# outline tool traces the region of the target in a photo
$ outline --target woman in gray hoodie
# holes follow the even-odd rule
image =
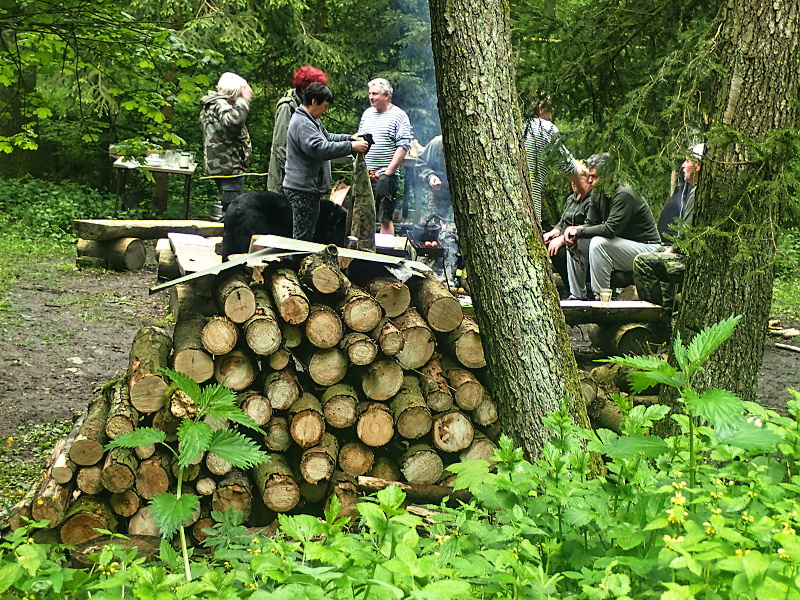
[[[291,204],[293,216],[293,239],[312,240],[319,214],[321,197],[330,190],[331,183],[330,159],[345,157],[353,152],[366,152],[369,144],[363,140],[352,140],[350,135],[329,133],[319,119],[328,109],[333,100],[333,92],[323,83],[313,83],[304,91],[303,102],[292,115],[287,134],[286,160],[283,190]]]

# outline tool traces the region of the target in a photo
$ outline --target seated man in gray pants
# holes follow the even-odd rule
[[[661,248],[660,237],[652,212],[647,202],[628,185],[615,185],[609,175],[611,168],[610,156],[606,153],[590,157],[587,161],[590,181],[594,183],[585,225],[567,227],[564,232],[565,241],[568,245],[577,246],[578,251],[572,250],[568,256],[568,273],[571,298],[584,300],[589,298],[585,286],[585,276],[587,265],[590,270],[591,289],[595,296],[599,298],[601,290],[611,288],[611,270],[633,272],[633,260],[639,253],[655,251]],[[613,193],[609,193],[613,186]]]

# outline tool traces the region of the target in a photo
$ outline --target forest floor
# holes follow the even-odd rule
[[[27,264],[5,298],[0,301],[0,413],[0,508],[20,492],[30,465],[45,456],[57,437],[66,435],[74,419],[85,412],[92,399],[107,382],[117,377],[127,369],[129,352],[135,332],[143,325],[171,326],[166,308],[167,292],[150,296],[147,289],[157,281],[152,256],[145,270],[134,273],[120,273],[97,270],[78,270],[74,268],[74,258],[65,256],[61,259]],[[782,412],[789,397],[786,387],[800,387],[800,354],[776,348],[775,341],[800,346],[800,340],[786,340],[769,337],[759,378],[758,399],[766,407]],[[569,331],[583,361],[592,354],[580,328],[574,327]]]

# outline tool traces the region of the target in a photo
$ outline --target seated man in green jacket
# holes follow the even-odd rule
[[[585,225],[567,227],[564,232],[566,244],[578,247],[578,252],[571,251],[568,258],[568,274],[571,299],[589,299],[585,286],[585,276],[587,265],[590,271],[591,290],[599,298],[601,290],[611,288],[611,270],[632,272],[634,258],[641,253],[661,249],[660,237],[652,212],[647,202],[628,185],[614,184],[610,176],[611,164],[609,153],[591,156],[587,161],[590,181],[594,183]]]

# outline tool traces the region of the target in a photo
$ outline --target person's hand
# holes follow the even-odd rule
[[[577,238],[578,231],[582,228],[578,226],[568,226],[564,231],[565,244],[569,245],[573,245]]]
[[[355,141],[351,141],[352,152],[367,152],[369,148],[369,143],[365,140],[359,140]]]
[[[543,241],[546,243],[550,241],[552,239],[560,235],[562,233],[556,227],[543,235]]]
[[[435,190],[439,190],[442,186],[442,182],[440,178],[435,174],[431,174],[429,177],[428,182],[429,187]]]
[[[551,256],[555,256],[560,248],[565,244],[565,240],[563,235],[558,235],[549,242],[548,247],[548,254]]]
[[[249,102],[253,96],[253,91],[249,84],[244,84],[240,89],[240,93],[243,98]]]

